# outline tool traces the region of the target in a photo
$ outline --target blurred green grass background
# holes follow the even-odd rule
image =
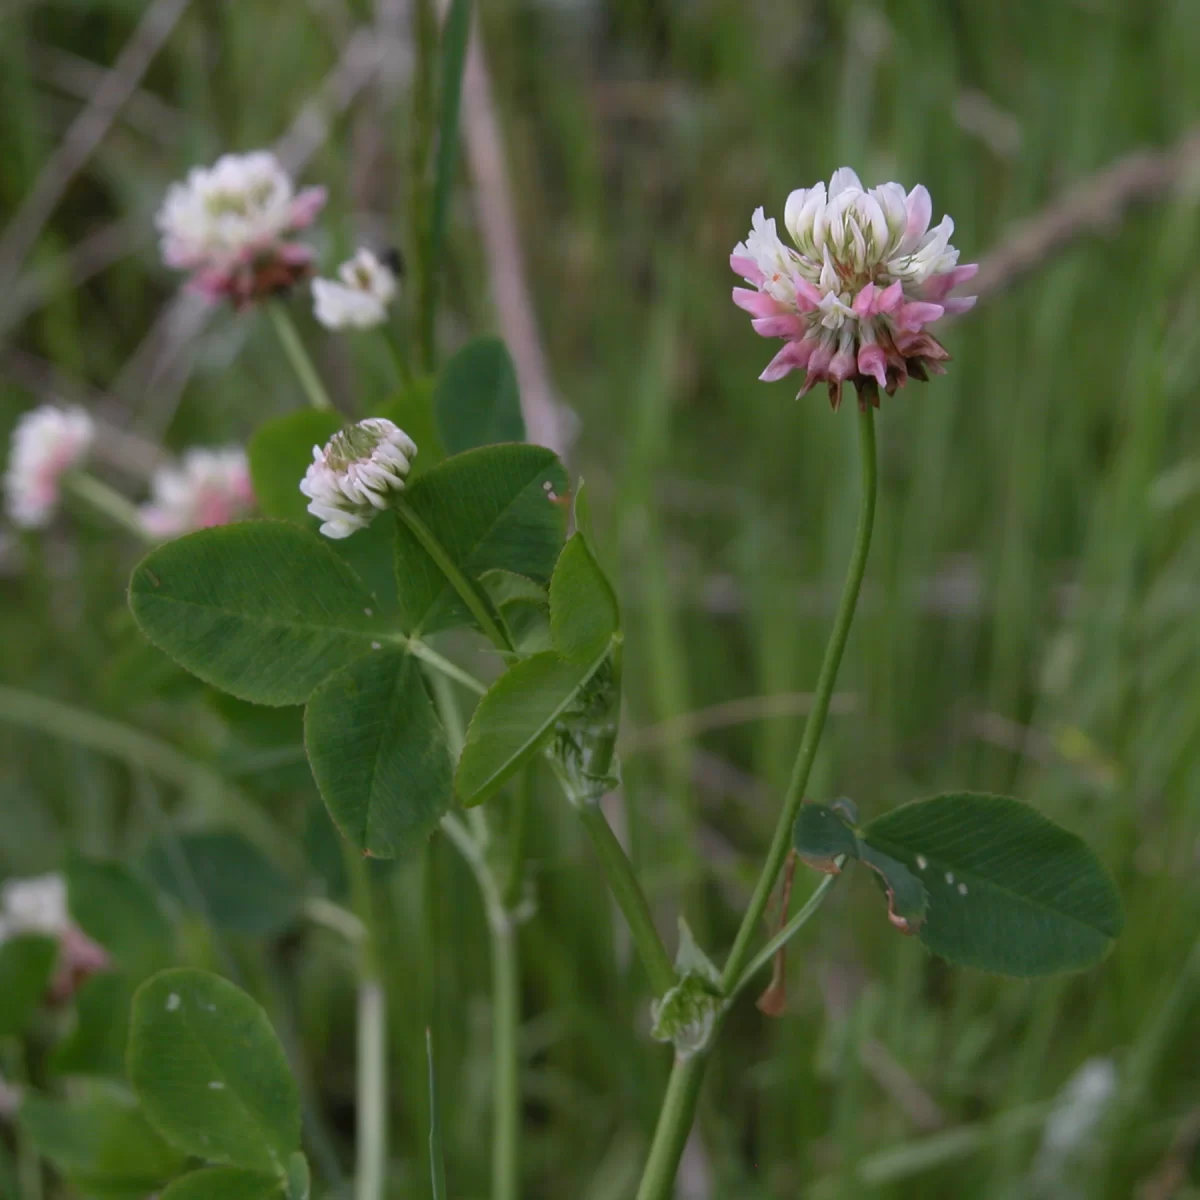
[[[883,402],[881,493],[875,552],[811,793],[851,796],[865,815],[949,787],[1013,792],[1087,838],[1119,879],[1127,930],[1109,961],[1080,977],[1021,984],[948,969],[890,930],[869,884],[844,886],[792,950],[789,1013],[775,1022],[741,1004],[717,1052],[684,1176],[695,1197],[1162,1197],[1200,1194],[1161,1188],[1200,1102],[1200,204],[1186,185],[1056,252],[946,331],[951,374]],[[780,216],[787,193],[851,163],[865,179],[926,183],[970,262],[1074,183],[1136,149],[1181,140],[1200,112],[1200,18],[1187,0],[799,2],[745,0],[488,0],[481,12],[534,303],[556,390],[580,417],[572,465],[585,479],[627,613],[625,802],[630,842],[666,932],[682,908],[707,947],[727,947],[774,821],[803,718],[795,710],[705,729],[677,718],[734,698],[790,696],[812,685],[847,552],[855,504],[851,415],[755,379],[771,352],[729,301],[728,253],[759,203]],[[63,195],[0,309],[0,401],[6,426],[35,401],[75,393],[117,425],[170,446],[245,439],[261,419],[297,405],[295,386],[264,322],[219,313],[164,367],[156,357],[177,281],[158,263],[151,217],[167,184],[193,164],[275,142],[336,67],[356,29],[372,25],[383,68],[330,123],[302,177],[331,186],[324,261],[364,236],[403,243],[410,189],[412,48],[404,3],[193,0],[133,98]],[[614,1200],[632,1193],[668,1063],[646,1036],[646,994],[586,846],[545,779],[534,837],[538,915],[523,928],[526,1195]],[[37,542],[6,541],[0,583],[0,680],[104,714],[213,761],[241,747],[246,730],[140,648],[121,601],[136,550],[80,518]],[[394,1059],[393,1196],[425,1196],[423,1026],[435,1012],[451,1195],[485,1195],[488,1048],[487,943],[471,881],[439,844],[426,867],[406,863],[389,876]],[[13,214],[148,6],[133,0],[7,0],[0,26],[0,216]],[[0,873],[55,869],[70,850],[134,859],[153,837],[146,775],[63,740],[0,729]],[[318,1176],[336,1178],[351,1124],[353,983],[319,934],[264,940],[229,933],[225,943],[300,1057],[319,1122]],[[468,178],[452,209],[442,343],[496,325]],[[1073,1160],[1057,1165],[1043,1141],[1046,1107],[1083,1063],[1099,1055],[1117,1064],[1116,1096]],[[387,362],[366,345],[324,336],[296,304],[321,366],[346,405],[387,389]],[[310,792],[303,769],[252,778],[264,804],[291,820]],[[211,796],[165,787],[159,799],[182,829],[212,822]],[[211,935],[187,926],[186,956],[220,962]]]

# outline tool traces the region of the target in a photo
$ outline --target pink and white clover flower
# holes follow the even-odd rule
[[[966,312],[974,305],[975,297],[950,297],[951,290],[975,276],[977,264],[958,266],[958,251],[948,242],[955,226],[948,216],[931,230],[932,203],[926,187],[919,185],[908,192],[896,182],[865,190],[855,171],[841,167],[828,183],[790,193],[783,220],[795,248],[784,243],[761,207],[754,212],[750,235],[733,249],[730,266],[752,286],[733,290],[734,302],[753,316],[752,326],[759,335],[786,342],[759,378],[776,381],[796,369],[806,372],[800,396],[820,382],[827,383],[833,408],[840,404],[843,382],[857,386],[861,402],[878,403],[879,388],[891,395],[912,376],[923,380],[943,372],[948,353],[925,328],[947,314]]]
[[[402,492],[417,447],[404,431],[385,418],[368,418],[337,433],[324,448],[314,446],[312,462],[299,486],[302,493],[310,499],[307,511],[323,521],[319,532],[332,539],[342,539],[367,526],[378,512],[391,506],[393,494]]]
[[[23,528],[41,528],[49,523],[59,503],[62,476],[79,465],[87,457],[95,438],[95,425],[87,412],[78,407],[66,409],[45,405],[25,413],[18,421],[11,439],[8,467],[4,479],[6,510],[14,524]]]
[[[68,999],[89,976],[107,968],[110,963],[109,954],[78,927],[70,915],[66,882],[61,874],[53,873],[41,876],[9,879],[0,890],[0,944],[9,939],[25,935],[35,935],[55,939],[59,946],[58,960],[50,986],[49,999],[58,1002]]]
[[[156,217],[163,257],[168,266],[192,272],[189,285],[214,301],[227,297],[237,309],[288,289],[311,272],[314,253],[306,245],[288,240],[293,233],[311,225],[327,200],[325,188],[308,188],[297,193],[290,177],[272,152],[222,155],[213,166],[191,168],[185,182],[172,184]]]
[[[139,516],[144,527],[151,536],[164,539],[176,537],[198,529],[227,524],[247,515],[254,507],[255,501],[246,454],[239,446],[220,449],[193,448],[187,451],[178,465],[162,467],[155,471],[151,485],[151,501],[139,508]]]

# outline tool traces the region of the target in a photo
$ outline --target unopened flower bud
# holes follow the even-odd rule
[[[368,525],[377,511],[390,507],[394,494],[403,491],[412,460],[418,451],[415,443],[392,422],[381,418],[369,418],[338,432],[324,448],[314,447],[313,460],[299,486],[302,493],[310,499],[307,511],[322,520],[321,533],[330,538],[341,539]]]

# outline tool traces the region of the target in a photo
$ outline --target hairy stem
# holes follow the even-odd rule
[[[267,302],[266,308],[285,353],[309,402],[317,409],[331,409],[333,405],[315,368],[305,349],[298,333],[284,304],[279,299]]]
[[[760,923],[791,842],[791,833],[814,761],[858,599],[869,550],[875,510],[877,472],[873,410],[868,397],[864,397],[858,421],[862,487],[854,543],[840,602],[818,677],[814,697],[772,843],[721,977],[721,991],[729,998],[738,991],[752,971],[769,961],[782,936],[807,920],[827,891],[819,887],[803,910],[768,946],[765,959],[761,954],[746,972],[753,937]],[[667,1200],[671,1196],[679,1162],[691,1127],[707,1057],[707,1051],[685,1060],[677,1058],[673,1067],[637,1200]]]

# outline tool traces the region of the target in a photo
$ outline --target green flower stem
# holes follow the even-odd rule
[[[107,484],[86,472],[73,472],[64,479],[65,486],[76,496],[115,524],[126,530],[142,541],[152,544],[156,541],[144,527],[135,505],[125,497]]]
[[[317,409],[332,409],[333,405],[315,368],[305,349],[293,322],[282,301],[272,300],[267,302],[266,308],[285,353],[309,402]]]
[[[660,997],[677,983],[676,973],[664,944],[654,924],[649,905],[628,857],[608,823],[598,803],[593,801],[575,805],[603,870],[610,889],[628,924],[655,995]]]
[[[510,816],[508,832],[508,848],[509,870],[505,891],[506,906],[512,911],[521,902],[524,885],[524,870],[529,810],[531,806],[534,787],[534,768],[531,762],[520,773],[510,809]]]
[[[357,1135],[355,1200],[381,1200],[384,1195],[387,1154],[387,1011],[386,996],[379,967],[371,886],[367,863],[347,842],[343,842],[344,855],[350,878],[355,910],[364,932],[359,942],[359,981],[357,1015],[356,1116]]]
[[[413,383],[413,375],[406,354],[394,329],[389,325],[385,325],[382,331],[400,382],[401,386],[407,389]]]
[[[518,1037],[520,1024],[519,969],[514,925],[509,922],[504,929],[494,930],[491,940],[493,979],[493,1016],[494,1026],[493,1071],[494,1116],[492,1150],[492,1194],[493,1200],[519,1200],[519,1174],[520,1098]]]
[[[565,779],[559,776],[572,806],[577,812],[591,841],[608,886],[627,922],[655,995],[661,996],[677,983],[677,977],[671,959],[654,924],[649,904],[627,854],[611,828],[598,802],[590,796],[575,797]],[[615,754],[618,725],[617,715],[623,670],[623,643],[619,634],[614,638],[611,650],[614,687],[617,695],[612,716],[603,735],[596,739],[590,770],[599,777],[610,773]]]
[[[514,924],[484,850],[457,816],[450,814],[442,819],[441,828],[460,852],[475,876],[484,905],[490,932],[493,985],[493,1124],[491,1200],[519,1200],[519,1154],[520,1106],[518,1042],[520,1019],[519,965]]]
[[[854,614],[868,556],[873,525],[877,485],[877,471],[873,409],[867,397],[859,416],[860,465],[862,482],[857,527],[843,591],[814,692],[813,706],[808,718],[771,846],[722,974],[721,991],[730,997],[741,985],[753,937],[758,929],[791,841],[791,833],[812,768]],[[679,1162],[693,1119],[707,1055],[703,1052],[687,1060],[675,1060],[637,1200],[666,1200],[672,1193]]]
[[[825,876],[804,905],[762,949],[745,969],[726,997],[727,1006],[762,968],[770,964],[778,950],[789,942],[799,929],[808,922],[822,904],[838,878],[837,874],[830,874]]]
[[[815,688],[812,709],[807,720],[790,781],[768,855],[724,968],[721,984],[727,994],[741,976],[754,937],[791,844],[791,834],[811,772],[829,708],[829,704],[855,612],[870,547],[877,488],[877,471],[873,407],[867,399],[859,413],[859,436],[861,479],[861,497],[853,548],[842,595]]]
[[[455,590],[484,632],[503,653],[512,650],[510,641],[491,616],[479,592],[462,573],[432,531],[401,497],[396,502],[395,506],[400,518],[417,539]]]
[[[688,1138],[707,1060],[707,1052],[700,1052],[687,1059],[675,1059],[660,1113],[659,1120],[636,1200],[666,1200],[674,1194],[674,1183],[681,1157]]]

